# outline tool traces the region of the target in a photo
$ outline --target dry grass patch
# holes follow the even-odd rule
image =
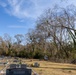
[[[30,59],[32,60],[28,59],[24,60],[26,59],[21,60],[25,63],[30,65],[36,63],[34,62],[38,62],[40,65],[40,67],[39,68],[33,67],[31,68],[38,73],[40,75],[76,75],[76,65],[70,64],[59,63],[55,63],[48,61],[42,61],[36,60]]]
[[[0,65],[0,70],[2,70],[5,66],[4,65]]]

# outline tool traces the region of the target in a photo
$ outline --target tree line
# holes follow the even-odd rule
[[[36,26],[35,28],[30,30],[26,35],[18,34],[14,36],[14,39],[13,39],[9,36],[11,35],[5,34],[3,38],[1,36],[0,39],[0,55],[12,56],[16,57],[15,56],[21,57],[32,58],[43,59],[45,55],[47,55],[49,59],[49,60],[58,61],[61,59],[62,60],[69,60],[76,59],[76,7],[71,5],[66,8],[62,8],[58,7],[56,9],[56,7],[51,9],[51,8],[46,10],[37,20],[36,22]]]

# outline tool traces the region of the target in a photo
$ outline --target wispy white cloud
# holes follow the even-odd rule
[[[22,27],[22,29],[27,27],[23,26],[15,25],[11,25],[7,27],[10,28],[17,28],[15,29],[20,28],[21,29]]]
[[[22,19],[18,22],[26,22],[24,21],[26,20]]]
[[[3,2],[0,0],[0,6],[5,7],[7,6],[7,3]]]
[[[44,10],[50,7],[56,3],[57,3],[61,0],[7,0],[3,1],[5,0],[0,0],[2,3],[0,3],[1,6],[4,7],[7,13],[21,19],[28,18],[32,18],[36,19]]]
[[[51,4],[51,0],[7,0],[3,1],[5,0],[0,0],[2,3],[0,3],[1,6],[5,7],[6,12],[11,15],[15,16],[21,19],[26,18],[37,18],[42,12],[45,8],[50,6]]]

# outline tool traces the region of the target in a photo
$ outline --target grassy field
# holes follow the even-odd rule
[[[30,65],[31,64],[35,64],[33,63],[37,62],[41,65],[40,66],[39,68],[32,67],[32,69],[38,73],[40,75],[76,75],[76,65],[70,64],[58,63],[54,63],[49,61],[45,61],[33,60],[23,60],[23,62]]]
[[[54,62],[50,62],[50,61],[44,61],[44,60],[35,60],[35,59],[21,59],[22,63],[26,63],[28,65],[34,64],[35,62],[38,62],[40,64],[40,67],[37,68],[36,67],[31,67],[33,71],[37,72],[39,75],[76,75],[76,65],[73,64],[55,63]],[[4,66],[0,66],[0,70],[5,67]],[[5,60],[6,61],[6,60]],[[12,60],[11,61],[12,61]],[[13,63],[13,62],[12,62]]]

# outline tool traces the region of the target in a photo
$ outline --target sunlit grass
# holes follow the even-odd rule
[[[40,75],[76,75],[76,65],[72,64],[69,64],[65,63],[67,64],[61,63],[56,63],[48,61],[41,60],[29,59],[21,59],[22,63],[29,65],[34,64],[36,62],[37,62],[41,65],[37,68],[35,67],[29,67],[33,69],[32,70],[36,72]],[[0,64],[0,69],[1,71],[4,67],[5,66],[1,66]],[[13,59],[10,59],[10,60],[11,63],[9,64],[13,63]],[[5,61],[6,61],[6,60],[5,59]]]
[[[76,65],[70,64],[58,63],[54,63],[49,61],[45,61],[33,60],[22,60],[27,64],[35,64],[33,63],[37,62],[41,65],[40,66],[39,68],[32,67],[32,69],[38,73],[40,75],[76,75]]]

